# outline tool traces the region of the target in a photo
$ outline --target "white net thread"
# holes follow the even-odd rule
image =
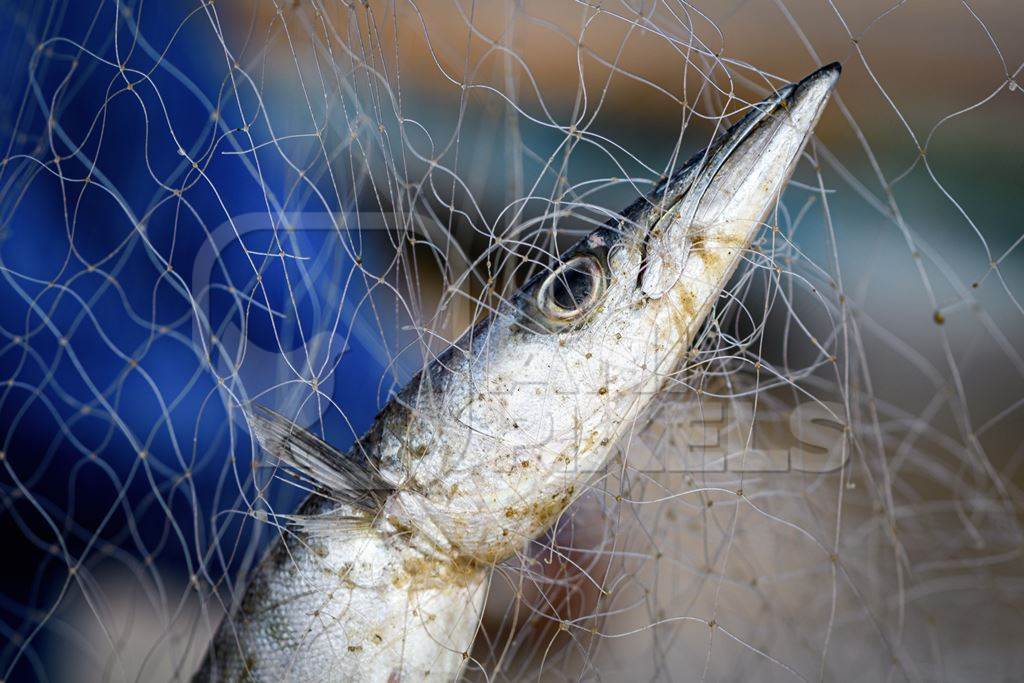
[[[254,402],[276,409],[342,449],[352,444],[395,390],[533,273],[550,268],[565,248],[651,188],[768,92],[835,58],[845,66],[838,90],[785,193],[666,391],[550,531],[493,569],[486,609],[463,675],[472,680],[910,679],[1011,678],[1024,662],[1014,639],[1022,623],[1022,339],[1019,88],[1024,10],[994,3],[852,3],[516,2],[57,2],[4,8],[6,72],[0,119],[6,140],[0,168],[0,270],[6,310],[0,316],[0,523],[17,559],[0,595],[0,680],[164,680],[189,678],[221,618],[236,604],[256,563],[310,487],[255,447],[242,409]]]

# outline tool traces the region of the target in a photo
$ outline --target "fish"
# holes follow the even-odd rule
[[[547,531],[609,461],[618,441],[642,422],[644,412],[681,364],[786,184],[841,74],[836,62],[774,92],[648,193],[559,255],[397,392],[350,451],[342,452],[273,410],[257,406],[248,412],[249,427],[264,451],[283,462],[315,487],[253,573],[237,606],[220,626],[193,681],[273,680],[396,681],[457,679],[469,664],[492,569]]]

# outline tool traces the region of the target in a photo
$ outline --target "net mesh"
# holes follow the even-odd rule
[[[845,66],[838,90],[784,195],[665,393],[550,531],[492,570],[492,586],[464,675],[471,680],[924,679],[1012,676],[1024,663],[1014,638],[1022,622],[1022,493],[1024,378],[1020,209],[1022,10],[1009,3],[561,2],[70,2],[6,4],[0,164],[0,520],[10,572],[0,588],[0,680],[164,680],[189,678],[218,622],[239,598],[247,576],[307,490],[254,446],[241,409],[254,401],[288,415],[341,449],[353,444],[396,389],[563,249],[634,200],[768,92],[835,58]]]

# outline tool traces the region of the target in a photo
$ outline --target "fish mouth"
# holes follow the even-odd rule
[[[743,118],[723,133],[705,150],[685,164],[654,193],[655,203],[665,207],[644,237],[643,258],[637,284],[646,296],[656,300],[673,287],[682,272],[689,247],[689,238],[695,231],[714,230],[725,233],[733,244],[746,249],[759,225],[777,200],[818,120],[841,72],[840,64],[832,63],[815,71],[798,83],[787,85],[753,106]]]

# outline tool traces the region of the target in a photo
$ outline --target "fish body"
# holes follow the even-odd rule
[[[410,545],[395,529],[355,525],[342,532],[297,530],[282,537],[258,566],[235,613],[219,630],[195,681],[345,681],[452,680],[458,677],[468,655],[486,592],[486,573],[482,567],[433,558]],[[339,512],[337,504],[324,497],[311,496],[298,513],[315,518]]]
[[[255,412],[250,423],[263,448],[296,468],[320,487],[254,574],[238,609],[220,628],[197,680],[450,680],[457,677],[468,658],[487,587],[487,568],[508,558],[550,527],[607,461],[616,442],[629,431],[678,366],[784,186],[838,76],[838,65],[831,65],[773,94],[645,197],[561,255],[551,270],[538,274],[423,371],[388,404],[350,454],[343,454],[268,410]]]

